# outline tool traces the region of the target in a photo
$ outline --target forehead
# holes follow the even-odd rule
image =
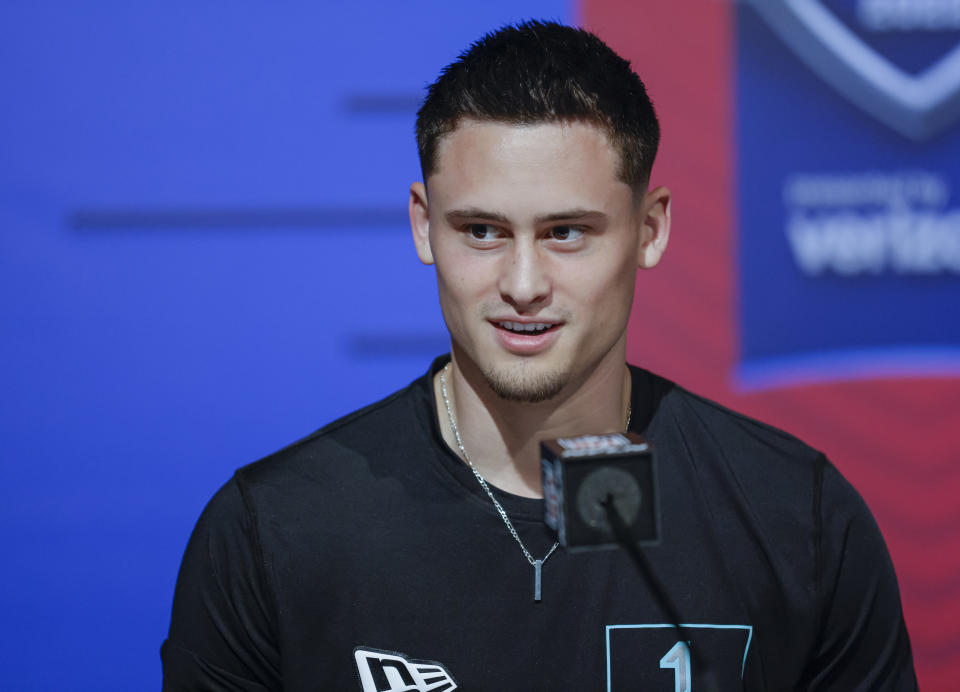
[[[631,195],[630,187],[619,179],[619,157],[604,129],[582,121],[521,124],[465,119],[439,142],[434,171],[427,182],[432,203],[454,196],[457,203],[483,205],[526,202],[546,206],[584,204],[599,205]]]

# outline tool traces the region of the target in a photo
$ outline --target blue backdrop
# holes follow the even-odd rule
[[[0,523],[5,539],[0,593],[0,663],[4,690],[127,690],[159,688],[159,646],[165,635],[177,567],[193,523],[210,495],[234,470],[417,377],[446,345],[431,269],[417,263],[406,222],[407,187],[419,176],[413,134],[414,113],[424,86],[478,34],[509,21],[535,16],[571,21],[573,8],[566,0],[472,2],[128,2],[68,3],[34,0],[0,5],[0,119],[0,389]]]

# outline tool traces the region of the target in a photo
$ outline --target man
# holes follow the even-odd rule
[[[694,690],[710,685],[721,690],[911,690],[916,686],[895,577],[882,539],[863,501],[823,456],[788,435],[719,407],[625,362],[625,333],[638,271],[659,262],[670,232],[670,192],[647,186],[660,131],[642,83],[626,63],[589,32],[533,21],[486,36],[442,73],[418,114],[417,135],[424,180],[410,187],[410,218],[419,259],[435,266],[443,315],[451,336],[451,352],[409,387],[237,472],[206,509],[187,547],[176,592],[171,629],[162,651],[166,689],[287,690]],[[682,641],[648,586],[622,551],[568,554],[542,523],[539,440],[626,429],[645,434],[658,455],[662,540],[645,555],[682,614],[691,641]]]

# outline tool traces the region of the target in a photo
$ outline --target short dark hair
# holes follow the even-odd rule
[[[627,62],[591,32],[551,22],[528,21],[515,25],[508,25],[482,37],[443,70],[440,76],[431,86],[417,115],[416,134],[421,167],[424,181],[435,171],[437,146],[442,138],[453,131],[462,118],[521,124],[556,121],[583,121],[603,127],[620,156],[619,178],[636,190],[646,189],[659,142],[660,131],[658,120],[643,83]]]

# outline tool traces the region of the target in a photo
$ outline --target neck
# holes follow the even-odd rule
[[[580,435],[622,431],[625,426],[630,397],[630,376],[622,355],[596,368],[583,382],[575,383],[550,400],[535,403],[508,401],[494,393],[477,369],[454,352],[451,363],[446,370],[447,397],[465,449],[473,465],[490,484],[510,493],[527,497],[542,497],[539,444],[541,440]],[[434,382],[440,428],[444,438],[453,451],[459,450],[440,389],[439,373]]]

